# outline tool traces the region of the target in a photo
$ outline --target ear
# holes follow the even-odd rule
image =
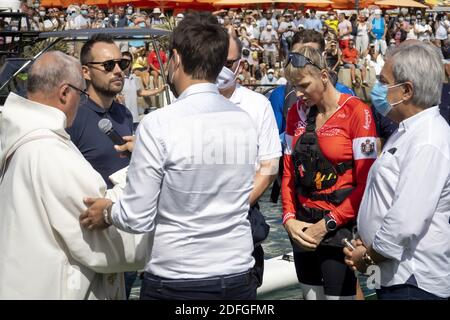
[[[325,87],[330,80],[330,77],[327,70],[322,70],[321,73],[321,77],[322,83],[323,83]]]
[[[62,85],[61,85],[58,90],[58,97],[61,103],[65,105],[67,103],[69,92],[70,94],[70,87],[66,84]]]
[[[409,81],[407,81],[404,86],[403,89],[403,99],[404,101],[408,101],[413,97],[414,93],[414,89],[413,84]]]
[[[91,69],[87,67],[89,66],[83,65],[82,67],[82,71],[84,79],[88,81],[91,81],[90,70]]]

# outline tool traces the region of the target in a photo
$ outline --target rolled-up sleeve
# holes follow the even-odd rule
[[[132,155],[128,171],[127,182],[124,192],[120,200],[113,205],[111,215],[113,224],[118,228],[127,232],[134,233],[144,233],[151,232],[154,228],[154,223],[157,211],[157,205],[164,173],[164,165],[166,157],[166,149],[162,138],[161,127],[158,117],[152,114],[146,117],[139,126],[136,138],[136,143]]]
[[[450,161],[437,147],[430,145],[420,145],[414,147],[409,156],[401,164],[401,170],[399,176],[399,182],[395,191],[396,195],[391,208],[387,213],[379,230],[376,232],[372,247],[375,251],[388,258],[401,261],[404,251],[414,247],[418,240],[428,229],[431,221],[434,214],[444,186],[449,175]],[[432,168],[432,170],[427,170],[427,168]]]

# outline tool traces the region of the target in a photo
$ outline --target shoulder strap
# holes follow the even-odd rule
[[[8,165],[16,151],[22,146],[27,143],[33,141],[43,139],[59,139],[57,135],[52,134],[43,132],[39,134],[32,134],[37,132],[38,131],[44,131],[40,129],[31,132],[27,134],[17,141],[10,149],[7,154],[3,163],[3,165],[0,171],[0,182],[2,181],[8,167]]]

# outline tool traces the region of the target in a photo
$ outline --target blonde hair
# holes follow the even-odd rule
[[[303,68],[299,68],[295,67],[290,62],[284,69],[285,77],[289,82],[294,83],[298,81],[302,76],[302,72],[307,71],[310,75],[314,76],[318,76],[322,70],[328,70],[326,62],[323,56],[319,50],[309,46],[303,46],[298,49],[292,51],[292,53],[299,53],[313,62],[316,66],[310,64],[306,64]],[[317,65],[320,69],[316,67]]]

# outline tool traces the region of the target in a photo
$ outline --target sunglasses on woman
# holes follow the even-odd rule
[[[299,53],[294,52],[290,52],[292,53],[289,53],[287,61],[285,65],[285,69],[289,64],[291,64],[296,68],[302,68],[309,64],[313,66],[314,66],[320,70],[323,70],[320,67],[308,58],[303,55]]]
[[[116,64],[118,64],[120,69],[123,71],[124,70],[129,67],[129,66],[131,62],[129,59],[120,59],[116,60],[109,60],[102,62],[88,62],[87,65],[94,65],[98,64],[102,65],[105,71],[110,72],[115,68]]]

